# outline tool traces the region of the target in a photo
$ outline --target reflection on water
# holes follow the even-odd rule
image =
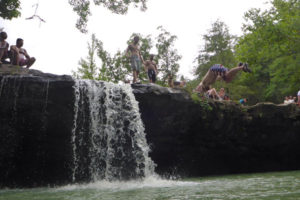
[[[6,190],[0,190],[0,200],[89,200],[124,200],[128,199],[139,200],[151,200],[149,199],[164,200],[168,199],[177,200],[209,199],[220,200],[256,199],[271,200],[300,200],[300,171],[294,171],[292,172],[268,173],[239,175],[218,177],[200,178],[195,178],[179,180],[166,180],[155,177],[150,177],[142,181],[114,182],[101,181],[83,185],[70,185],[54,188],[46,188]]]

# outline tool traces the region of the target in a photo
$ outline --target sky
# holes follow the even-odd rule
[[[102,41],[105,49],[113,55],[118,50],[125,51],[127,47],[126,42],[133,33],[139,33],[145,36],[150,35],[155,38],[158,33],[157,27],[162,26],[173,35],[178,37],[175,43],[175,47],[182,56],[180,63],[179,74],[189,78],[193,78],[192,72],[195,65],[194,61],[199,51],[204,44],[202,36],[207,33],[213,23],[217,20],[223,21],[229,28],[229,33],[238,36],[242,35],[241,27],[245,21],[243,17],[245,12],[252,8],[259,8],[264,10],[270,7],[266,0],[148,0],[147,6],[148,8],[144,13],[140,9],[131,7],[126,15],[117,15],[100,6],[92,6],[92,16],[90,16],[88,24],[88,34],[83,34],[75,28],[75,24],[78,17],[73,11],[67,0],[21,0],[22,14],[20,18],[9,20],[0,19],[0,28],[3,26],[8,35],[8,41],[10,45],[14,45],[17,38],[24,38],[24,47],[30,55],[36,58],[36,63],[31,67],[44,72],[56,74],[67,74],[71,75],[73,71],[77,70],[80,58],[86,58],[88,50],[86,45],[91,39],[91,34],[95,34],[98,39]],[[33,16],[35,9],[33,5],[39,3],[37,14],[45,20],[45,24],[36,19],[28,20],[24,19]],[[156,53],[154,48],[151,53]]]

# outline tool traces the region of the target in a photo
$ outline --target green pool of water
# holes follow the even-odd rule
[[[217,177],[183,179],[181,180],[166,180],[155,177],[150,177],[143,181],[117,182],[109,182],[101,181],[84,185],[69,185],[60,187],[52,188],[18,189],[4,189],[0,190],[0,200],[128,200],[169,200],[194,200],[198,199],[217,200],[244,200],[248,199],[265,200],[300,200],[300,171],[292,171],[290,172],[267,173],[238,175]]]

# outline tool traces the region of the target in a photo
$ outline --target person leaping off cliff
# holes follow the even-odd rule
[[[245,72],[251,73],[251,71],[248,67],[248,64],[246,63],[239,63],[238,66],[233,68],[229,70],[227,68],[220,64],[216,64],[211,67],[210,68],[199,84],[194,91],[195,92],[199,93],[203,93],[207,92],[210,88],[211,85],[218,79],[222,79],[227,83],[231,82],[237,74],[238,72],[242,70]]]

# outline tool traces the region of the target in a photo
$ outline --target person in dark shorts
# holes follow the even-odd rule
[[[145,70],[147,72],[149,80],[150,83],[154,83],[156,82],[157,70],[157,66],[154,60],[152,59],[154,59],[154,55],[151,54],[150,57],[150,59],[145,61],[143,64],[144,64]]]

